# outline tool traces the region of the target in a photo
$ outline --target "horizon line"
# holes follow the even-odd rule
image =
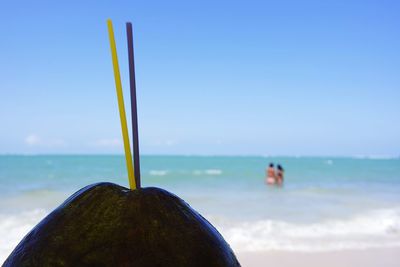
[[[257,154],[197,154],[161,153],[141,153],[140,157],[141,156],[160,156],[171,157],[175,156],[182,157],[250,157],[273,158],[279,157],[284,158],[342,158],[365,159],[400,159],[400,154],[398,155],[379,154],[369,155],[356,154],[354,155],[335,155],[331,154],[309,155],[303,155],[299,154],[295,155],[279,155]],[[0,153],[0,156],[124,156],[124,153],[67,153],[62,153]]]

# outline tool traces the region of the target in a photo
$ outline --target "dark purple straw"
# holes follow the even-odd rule
[[[136,87],[135,71],[134,60],[133,35],[132,30],[132,23],[128,22],[126,24],[128,47],[129,68],[130,84],[131,107],[132,121],[133,147],[134,171],[136,184],[137,188],[141,188],[140,169],[139,148],[138,127],[137,110]]]

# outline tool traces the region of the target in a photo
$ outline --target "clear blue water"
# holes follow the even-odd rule
[[[400,159],[341,158],[303,157],[238,157],[206,156],[141,156],[142,186],[154,186],[166,189],[181,197],[213,223],[236,250],[321,250],[352,249],[382,246],[400,246]],[[8,235],[8,242],[0,243],[0,256],[5,253],[36,223],[69,195],[88,184],[104,181],[113,182],[124,186],[128,185],[124,156],[0,156],[0,228],[1,234]],[[264,185],[265,169],[269,162],[280,163],[285,169],[285,182],[282,188],[273,187]]]

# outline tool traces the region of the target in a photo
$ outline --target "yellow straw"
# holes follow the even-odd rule
[[[112,23],[111,19],[107,20],[109,36],[112,57],[114,72],[116,89],[117,93],[118,102],[120,118],[124,145],[128,177],[130,188],[132,190],[136,189],[136,185],[133,167],[131,152],[128,132],[124,102],[121,81],[118,60],[115,41]]]

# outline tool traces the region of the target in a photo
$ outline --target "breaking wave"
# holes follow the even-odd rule
[[[0,214],[0,235],[1,239],[0,246],[0,263],[4,262],[8,256],[20,241],[39,221],[47,215],[47,211],[43,209],[35,209],[30,211],[25,211],[18,214]]]
[[[163,176],[167,175],[168,171],[166,170],[150,170],[149,173],[150,175],[155,176]]]
[[[332,251],[350,249],[362,249],[380,247],[400,247],[400,214],[399,210],[380,210],[371,212],[344,220],[330,220],[309,224],[291,223],[283,221],[267,220],[262,220],[251,222],[238,223],[216,222],[217,227],[235,251],[265,251],[278,250],[310,252],[321,251]]]
[[[197,170],[193,171],[193,174],[196,175],[220,175],[222,174],[222,170],[218,169],[207,169],[205,170]]]

